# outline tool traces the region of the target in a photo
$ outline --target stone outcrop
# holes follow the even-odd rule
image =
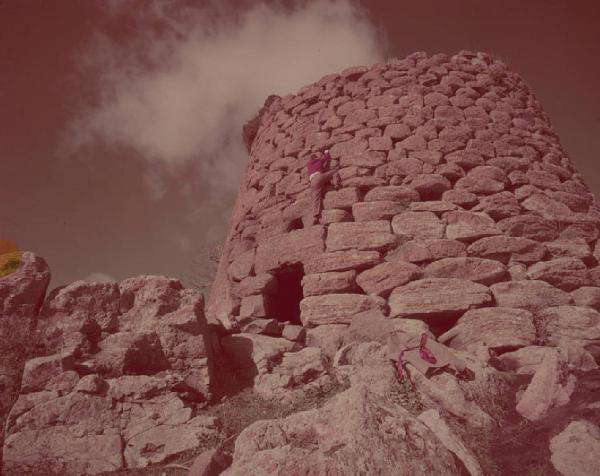
[[[213,342],[204,314],[203,296],[196,290],[184,289],[178,280],[157,276],[139,276],[116,283],[94,283],[79,281],[52,290],[33,317],[52,354],[34,358],[26,362],[23,372],[20,394],[7,418],[3,454],[3,466],[6,474],[20,474],[25,471],[40,471],[42,466],[69,474],[94,474],[125,468],[137,468],[161,462],[174,455],[195,448],[204,439],[217,433],[216,419],[198,412],[212,399],[213,375]],[[30,275],[32,283],[38,278]]]

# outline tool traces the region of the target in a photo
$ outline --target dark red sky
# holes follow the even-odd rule
[[[0,227],[0,239],[12,239],[20,249],[33,251],[47,259],[53,274],[51,287],[81,279],[94,272],[106,273],[118,279],[140,274],[163,274],[182,278],[191,271],[191,260],[209,239],[223,237],[234,193],[228,192],[208,200],[209,179],[195,162],[183,163],[166,181],[162,199],[153,199],[142,179],[149,163],[134,151],[94,144],[78,151],[75,157],[61,152],[60,140],[83,100],[94,101],[92,82],[79,73],[78,65],[95,32],[103,32],[115,41],[126,41],[136,35],[139,24],[133,20],[135,13],[151,7],[152,1],[130,0],[131,14],[109,15],[106,8],[112,2],[71,0],[0,0]],[[566,149],[594,193],[600,192],[600,169],[597,164],[600,151],[600,8],[597,1],[529,0],[490,1],[474,0],[454,1],[422,0],[409,2],[372,0],[362,2],[371,20],[387,40],[382,55],[400,57],[415,51],[454,53],[461,49],[491,52],[505,62],[524,77],[542,103]],[[180,193],[191,176],[196,181],[191,196]],[[175,245],[174,235],[186,237],[182,246]],[[243,157],[235,167],[242,170]],[[235,189],[237,176],[229,188]]]

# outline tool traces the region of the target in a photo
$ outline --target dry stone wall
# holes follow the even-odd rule
[[[507,350],[561,338],[541,315],[550,313],[553,321],[574,319],[573,325],[597,334],[600,296],[599,246],[600,208],[562,147],[545,112],[523,79],[489,54],[462,51],[455,55],[417,53],[368,68],[354,67],[326,76],[286,97],[270,97],[256,119],[258,126],[230,226],[230,230],[208,304],[208,318],[235,331],[287,335],[286,327],[303,325],[313,346],[321,337],[341,332],[360,313],[376,309],[391,318],[418,318],[426,321],[447,345],[471,349],[477,346]],[[338,163],[342,184],[340,189],[327,191],[319,223],[306,227],[311,202],[306,167],[309,154],[326,149]],[[597,355],[599,335],[573,335],[568,336]]]

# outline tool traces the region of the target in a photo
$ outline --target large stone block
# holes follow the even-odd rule
[[[415,265],[407,262],[399,261],[389,261],[380,264],[359,274],[356,279],[356,283],[368,294],[383,296],[387,296],[391,290],[397,287],[419,278],[421,274],[420,269]]]
[[[381,255],[379,251],[360,251],[359,250],[346,250],[322,253],[305,262],[304,269],[306,274],[318,273],[322,273],[334,271],[358,270],[372,267],[381,261]]]
[[[547,307],[571,304],[574,300],[569,294],[543,281],[535,280],[522,280],[518,281],[496,283],[490,287],[498,306],[520,308],[535,312],[539,311]]]
[[[503,351],[515,349],[533,344],[536,338],[536,334],[532,314],[524,309],[498,307],[490,307],[471,310],[466,312],[457,322],[454,327],[440,337],[439,341],[453,348],[472,352],[477,350],[481,346]]]
[[[408,211],[393,217],[392,222],[392,228],[394,233],[404,238],[433,239],[439,239],[444,237],[445,224],[432,212],[425,211],[421,212],[416,212]]]
[[[305,229],[295,230],[288,233],[278,235],[267,241],[259,244],[256,254],[255,267],[257,274],[261,274],[289,264],[302,263],[316,256],[324,251],[325,228],[321,225],[317,225]]]
[[[491,304],[492,300],[490,291],[486,286],[466,280],[456,279],[433,278],[414,281],[404,286],[399,287],[393,290],[389,298],[390,317],[419,318],[456,317],[461,315],[467,310]]]
[[[337,251],[349,249],[364,250],[375,250],[388,249],[392,247],[396,244],[396,236],[391,233],[390,222],[383,220],[376,221],[354,222],[343,222],[330,224],[328,228],[326,243],[327,251]]]
[[[487,285],[503,280],[507,274],[507,270],[505,266],[498,261],[471,257],[455,257],[441,259],[429,264],[424,270],[424,278],[454,278],[470,280],[476,282]]]
[[[479,213],[462,211],[449,212],[446,216],[447,220],[446,234],[448,238],[466,242],[471,242],[487,236],[499,235],[502,232],[497,227],[494,221],[487,215],[483,213]]]
[[[303,299],[300,304],[302,323],[306,326],[312,327],[327,324],[349,324],[353,316],[361,312],[368,310],[381,308],[385,304],[383,300],[360,294],[331,294],[319,296],[310,296]]]

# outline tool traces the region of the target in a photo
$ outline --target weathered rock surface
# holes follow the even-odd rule
[[[246,428],[237,439],[232,466],[222,474],[226,476],[254,474],[258,476],[278,474],[356,474],[363,472],[385,475],[444,474],[451,475],[460,473],[450,453],[425,425],[401,407],[390,408],[381,404],[375,396],[364,386],[356,386],[336,396],[321,408],[295,414],[283,419],[259,421]]]
[[[47,264],[44,259],[30,252],[19,252],[19,261],[18,268],[9,274],[0,278],[0,317],[32,318],[36,316],[43,302],[50,279],[50,272]]]
[[[559,433],[550,440],[551,462],[555,469],[565,476],[596,476],[600,475],[600,468],[597,463],[597,455],[600,450],[600,428],[596,425],[586,420],[577,420],[571,422]]]

